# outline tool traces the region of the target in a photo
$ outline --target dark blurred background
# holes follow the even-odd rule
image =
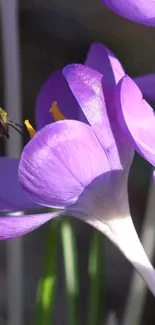
[[[20,36],[21,56],[22,94],[23,119],[27,118],[35,123],[34,109],[36,97],[43,82],[54,70],[72,62],[83,62],[90,45],[94,41],[103,43],[115,53],[122,63],[127,73],[131,76],[155,72],[155,29],[139,25],[128,21],[114,14],[104,7],[98,0],[19,0],[19,7]],[[123,312],[131,276],[132,268],[119,251],[105,237],[103,241],[104,275],[104,286],[105,294],[103,302],[103,311],[105,315],[109,310],[114,309],[120,322]],[[24,295],[25,325],[33,324],[33,319],[35,304],[35,295],[37,282],[41,271],[47,226],[45,226],[35,232],[24,237]],[[140,157],[136,156],[132,167],[129,185],[131,210],[134,223],[138,232],[140,231],[146,208],[147,197],[151,174],[151,168]],[[81,284],[81,296],[82,324],[85,324],[86,297],[88,286],[88,281],[86,273],[88,246],[92,229],[79,221],[73,221],[76,229],[79,253]],[[0,325],[7,323],[6,288],[6,274],[5,243],[0,242],[0,310],[2,319]],[[59,274],[59,282],[56,307],[56,320],[55,325],[67,325],[65,299],[63,291],[63,271],[60,245]],[[155,324],[154,299],[149,292],[143,313],[142,325]],[[3,103],[3,81],[0,77],[0,93]]]

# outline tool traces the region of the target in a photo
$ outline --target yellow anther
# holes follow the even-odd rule
[[[6,123],[7,123],[8,119],[8,115],[7,112],[0,107],[0,116],[3,122]]]
[[[59,109],[59,108],[56,101],[55,100],[52,104],[52,105],[49,111],[52,115],[55,121],[66,120],[67,118],[63,115]]]
[[[7,116],[8,115],[7,112],[0,107],[0,112],[3,116]]]
[[[36,133],[35,129],[33,128],[29,121],[30,120],[25,120],[24,123],[29,133],[31,140],[33,138]]]

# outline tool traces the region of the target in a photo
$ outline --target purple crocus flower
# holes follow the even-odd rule
[[[155,26],[155,4],[154,0],[101,0],[107,7],[116,13],[132,21],[142,24],[150,26]]]
[[[135,149],[151,162],[155,163],[155,151],[152,146],[155,137],[152,128],[155,119],[151,108],[142,98],[141,92],[135,83],[127,76],[123,77],[117,85],[113,86],[113,82],[104,83],[104,76],[97,71],[82,65],[69,65],[62,71],[70,89],[70,95],[71,101],[73,95],[81,109],[80,119],[84,122],[84,116],[87,123],[74,120],[65,120],[50,124],[41,129],[23,150],[19,168],[19,180],[24,189],[35,202],[44,206],[60,208],[62,214],[66,213],[81,219],[90,224],[106,235],[123,253],[143,277],[151,291],[155,296],[155,272],[146,255],[136,233],[130,214],[128,202],[127,183],[129,170],[131,165]],[[45,222],[45,215],[41,215],[40,223]],[[46,214],[48,221],[50,214]]]
[[[68,214],[81,219],[90,224],[103,233],[118,247],[143,277],[151,291],[155,296],[155,272],[144,251],[134,228],[130,214],[128,202],[127,184],[129,169],[136,149],[142,156],[154,165],[155,159],[155,151],[153,151],[155,118],[151,108],[143,99],[139,88],[128,76],[124,76],[124,71],[119,62],[110,51],[104,47],[99,51],[99,45],[95,44],[91,49],[85,65],[69,65],[62,71],[58,71],[47,81],[38,98],[37,105],[37,124],[39,131],[23,150],[18,171],[20,184],[31,199],[39,205],[56,208],[60,211],[41,214],[27,215],[20,217],[0,217],[0,239],[6,239],[16,237],[27,233],[37,228],[49,220],[59,215]],[[49,109],[53,115],[53,120],[63,119],[52,124],[52,119]],[[58,101],[59,111],[56,105],[51,103]],[[101,59],[103,53],[103,64]]]
[[[53,102],[57,101],[60,110],[65,117],[66,115],[68,119],[74,119],[78,120],[80,112],[79,110],[79,106],[74,96],[70,97],[70,91],[67,83],[63,75],[62,70],[57,70],[50,76],[44,84],[38,96],[36,104],[36,120],[37,130],[41,129],[41,128],[50,123],[55,122],[57,113],[54,109],[53,112],[53,118],[49,110],[51,106]],[[117,58],[112,51],[102,44],[98,43],[93,43],[90,48],[88,52],[87,57],[85,61],[85,65],[96,70],[102,74],[103,74],[105,87],[117,84],[120,79],[125,76],[125,72],[121,64]],[[133,79],[142,91],[144,98],[151,101],[155,101],[155,73],[139,76]],[[71,109],[72,106],[75,109]]]

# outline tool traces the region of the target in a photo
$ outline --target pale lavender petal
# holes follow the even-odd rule
[[[143,98],[140,90],[133,80],[126,75],[118,84],[116,88],[116,105],[117,111],[118,121],[124,133],[128,138],[133,147],[147,160],[153,165],[155,165],[155,117],[153,109],[149,105]]]
[[[62,211],[56,211],[58,212],[53,212],[42,214],[23,215],[19,216],[8,216],[2,217],[0,215],[0,240],[5,240],[18,237],[26,234],[33,231],[38,228],[45,223],[49,221],[49,220],[61,215],[61,214],[66,212]]]
[[[101,0],[107,7],[116,13],[132,21],[146,25],[151,26],[155,26],[155,1],[153,0]]]
[[[112,90],[108,95],[107,88],[105,97],[104,90],[104,86],[107,85],[106,81],[102,75],[97,71],[85,66],[78,64],[67,65],[63,70],[64,75],[71,89],[83,112],[94,131],[105,152],[110,164],[111,169],[122,170],[122,167],[128,166],[131,162],[131,158],[133,153],[131,148],[127,140],[126,142],[123,134],[116,120],[113,94]]]
[[[131,217],[128,214],[118,218],[116,217],[108,222],[109,228],[105,233],[108,237],[122,252],[125,256],[133,265],[146,283],[148,287],[154,296],[155,296],[155,270],[151,264],[145,252],[139,239],[133,224]]]
[[[21,186],[18,181],[18,170],[19,160],[5,157],[0,157],[0,211],[7,212],[24,211],[22,210],[30,209],[39,208],[39,206],[31,200],[23,190]]]
[[[133,79],[137,85],[138,85],[145,98],[150,101],[155,101],[155,73],[150,74],[137,77]]]
[[[51,123],[55,121],[52,115],[49,111],[51,107],[53,102],[56,101],[61,112],[67,119],[73,119],[78,120],[79,115],[79,108],[77,103],[69,88],[65,79],[62,73],[62,70],[58,70],[54,72],[51,75],[45,82],[41,89],[37,98],[36,105],[36,120],[37,130],[41,129],[42,128],[46,125]]]
[[[104,83],[108,85],[115,85],[125,74],[124,70],[121,64],[117,58],[112,51],[111,51],[105,46],[99,43],[93,43],[90,48],[86,58],[85,65],[91,68],[95,69],[102,74],[103,74],[104,79]]]
[[[23,151],[19,167],[19,180],[24,189],[33,200],[41,204],[46,206],[63,208],[76,202],[78,198],[83,191],[85,187],[89,185],[94,178],[104,173],[108,172],[110,168],[105,154],[101,146],[93,132],[92,128],[88,125],[81,122],[70,120],[65,120],[47,126],[37,133],[35,137],[27,144]]]

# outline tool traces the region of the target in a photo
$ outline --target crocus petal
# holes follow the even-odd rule
[[[106,83],[110,85],[115,85],[125,74],[124,70],[121,64],[112,51],[111,51],[105,46],[99,43],[93,43],[90,48],[85,62],[85,65],[91,68],[95,69],[102,74],[103,74],[104,78],[104,83]]]
[[[101,0],[107,7],[116,13],[132,21],[146,25],[151,26],[155,26],[155,4],[154,0]]]
[[[98,197],[95,192],[91,198],[90,196],[89,205],[89,209],[85,215],[85,217],[82,213],[78,215],[79,209],[77,206],[77,214],[72,214],[77,217],[80,218],[94,227],[99,231],[100,231],[112,241],[121,251],[124,255],[132,264],[137,270],[146,283],[151,292],[155,297],[155,271],[153,267],[148,259],[136,232],[130,214],[128,206],[127,189],[127,181],[124,188],[121,183],[121,187],[117,186],[112,182],[110,191],[108,196],[105,192],[109,189],[106,187],[100,186],[100,193],[98,193]],[[83,197],[85,204],[81,204],[82,202],[77,203],[84,208],[86,203],[88,208],[87,202],[86,197]],[[93,201],[96,201],[96,207],[93,206]],[[113,196],[114,191],[116,195]]]
[[[133,224],[131,217],[126,215],[124,218],[116,218],[112,220],[109,220],[108,224],[109,228],[106,232],[107,237],[120,249],[125,256],[133,265],[137,270],[146,283],[148,287],[154,296],[155,296],[155,271],[148,258],[145,252],[139,239]]]
[[[38,228],[42,225],[47,222],[51,219],[61,215],[63,211],[56,211],[58,212],[53,212],[42,214],[23,215],[19,216],[12,216],[0,217],[0,240],[4,240],[18,237],[26,234]]]
[[[52,73],[52,74],[47,80],[44,84],[39,93],[36,103],[36,122],[37,128],[38,130],[42,128],[46,125],[55,121],[52,115],[49,111],[52,105],[52,103],[56,101],[61,112],[67,119],[74,119],[78,120],[78,112],[79,110],[78,105],[68,86],[66,81],[63,75],[61,70],[59,70]]]
[[[106,156],[92,130],[91,127],[81,122],[69,120],[65,120],[51,124],[47,126],[37,133],[35,137],[27,144],[23,151],[19,167],[19,181],[27,192],[34,200],[42,205],[54,207],[59,207],[63,208],[71,204],[75,203],[85,187],[96,177],[110,170]]]
[[[144,98],[145,98],[150,101],[155,101],[155,74],[153,73],[154,74],[150,74],[137,77],[133,79],[137,85],[138,85],[140,89],[143,94]]]
[[[125,75],[118,84],[116,88],[116,105],[118,117],[118,121],[124,133],[128,138],[134,148],[146,159],[152,164],[155,165],[155,117],[153,109],[149,105],[142,97],[141,91],[131,78]]]
[[[18,170],[19,160],[10,158],[2,157],[0,157],[0,185],[1,183],[0,190],[0,211],[7,212],[11,212],[20,211],[28,209],[31,209],[39,207],[38,205],[28,198],[28,197],[22,189],[21,185],[18,182]]]
[[[106,154],[108,158],[110,165],[111,169],[116,169],[120,170],[124,166],[129,165],[131,162],[132,150],[130,146],[128,146],[128,141],[125,143],[124,135],[122,134],[116,121],[114,104],[113,99],[113,93],[111,92],[108,98],[104,96],[104,77],[97,71],[85,66],[78,64],[72,64],[64,68],[63,71],[65,77],[84,114],[92,127]]]

